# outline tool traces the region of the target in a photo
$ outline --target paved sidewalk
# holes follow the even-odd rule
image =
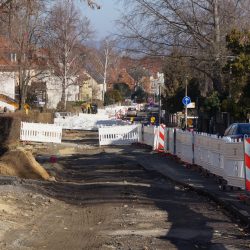
[[[171,157],[172,156],[167,156],[153,152],[145,154],[141,154],[135,155],[137,162],[146,169],[152,171],[157,171],[169,179],[176,183],[184,186],[190,188],[199,193],[207,196],[214,201],[219,204],[235,218],[246,226],[246,228],[250,229],[250,204],[247,204],[239,199],[240,195],[245,195],[244,191],[236,190],[230,190],[224,191],[220,189],[219,185],[216,181],[216,178],[212,176],[207,177],[203,174],[192,168],[191,169],[187,168],[176,160]]]

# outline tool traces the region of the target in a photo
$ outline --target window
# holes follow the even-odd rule
[[[10,54],[11,60],[11,62],[16,62],[17,60],[17,54],[16,53],[12,53]]]
[[[241,124],[238,129],[238,133],[241,134],[242,134],[245,135],[243,134],[250,135],[250,124]]]
[[[232,129],[232,125],[228,128],[227,128],[224,135],[226,136],[229,135],[230,130]]]
[[[235,135],[237,131],[237,125],[233,125],[231,130],[230,128],[230,133],[231,135]]]

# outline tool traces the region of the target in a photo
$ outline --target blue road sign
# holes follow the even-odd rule
[[[184,106],[186,106],[191,103],[191,101],[190,97],[186,96],[182,99],[182,104],[183,102]]]

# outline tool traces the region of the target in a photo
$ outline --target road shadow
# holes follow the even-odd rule
[[[167,214],[167,222],[171,225],[168,229],[166,235],[159,237],[161,239],[169,242],[177,249],[183,250],[194,249],[226,249],[220,239],[216,239],[217,230],[215,226],[231,223],[229,220],[222,216],[216,216],[217,207],[209,201],[193,192],[176,185],[168,180],[164,179],[162,175],[155,171],[151,170],[146,170],[136,163],[136,157],[131,153],[136,151],[136,154],[146,158],[149,151],[145,150],[137,151],[137,148],[132,146],[126,146],[122,147],[111,147],[104,153],[90,154],[77,154],[58,158],[59,168],[54,170],[56,176],[57,182],[41,182],[37,190],[42,193],[70,204],[81,206],[108,204],[142,204],[146,205],[152,203],[159,209]],[[232,239],[224,240],[227,244],[234,244]],[[233,239],[235,239],[240,236],[231,232]],[[206,203],[210,203],[208,207],[211,213],[207,213],[207,207]]]

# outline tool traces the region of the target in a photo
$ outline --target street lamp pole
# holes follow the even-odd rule
[[[185,129],[187,129],[187,105],[185,105]],[[187,79],[186,77],[185,84],[185,96],[187,96]]]

